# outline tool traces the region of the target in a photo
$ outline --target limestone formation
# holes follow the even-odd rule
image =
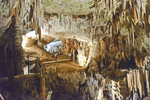
[[[150,91],[150,45],[150,0],[0,0],[0,99],[9,100],[85,100],[136,100],[149,99]],[[45,46],[51,42],[52,46],[48,48]],[[56,41],[61,41],[62,45],[58,45]]]

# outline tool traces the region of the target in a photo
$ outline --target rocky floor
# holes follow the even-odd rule
[[[113,94],[111,86],[111,84],[116,84],[120,85],[115,89],[119,89],[114,91],[114,96],[117,92],[119,93],[116,98],[125,99],[130,99],[128,98],[130,94],[128,88],[129,88],[128,85],[131,84],[127,82],[127,78],[132,84],[133,81],[136,85],[137,84],[139,83],[135,83],[133,77],[133,80],[128,79],[126,75],[127,75],[127,73],[131,74],[130,77],[132,77],[132,72],[134,77],[137,77],[135,76],[134,76],[135,70],[129,72],[128,70],[118,70],[118,73],[116,77],[110,76],[109,73],[114,73],[109,68],[104,70],[107,70],[108,73],[104,73],[101,73],[105,75],[105,79],[101,74],[97,73],[93,73],[89,74],[85,71],[85,67],[82,67],[77,64],[77,63],[68,61],[68,62],[53,63],[46,66],[46,75],[47,91],[53,91],[52,96],[51,95],[52,100],[62,100],[63,97],[63,100],[92,100],[95,98],[102,98],[105,100],[113,99]],[[146,80],[139,80],[142,86],[143,82],[146,82]],[[149,96],[145,98],[143,99],[145,100],[149,100]],[[99,91],[103,91],[104,94],[100,95],[98,94],[102,93]],[[134,84],[132,87],[132,85],[129,87],[134,88],[135,88]],[[141,99],[137,95],[138,99],[133,99],[136,100]],[[142,77],[145,79],[145,76]],[[137,76],[138,78],[138,74],[137,72]],[[106,74],[107,74],[109,75],[107,76]],[[139,85],[138,88],[140,88]],[[145,88],[143,87],[141,87],[141,88]],[[110,83],[113,82],[115,83]]]
[[[83,83],[85,81],[85,77],[83,73],[82,73],[84,69],[85,68],[83,68],[77,64],[73,62],[65,62],[63,63],[54,63],[46,66],[46,79],[49,86],[48,87],[53,90],[52,100],[62,100],[60,99],[64,98],[64,100],[68,100],[71,99],[74,94],[78,91],[79,83]]]

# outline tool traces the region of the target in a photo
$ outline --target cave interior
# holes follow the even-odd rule
[[[150,21],[150,0],[0,0],[0,100],[150,100]]]

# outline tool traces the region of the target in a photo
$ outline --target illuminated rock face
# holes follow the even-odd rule
[[[141,97],[145,96],[149,94],[149,71],[147,70],[134,70],[130,71],[127,75],[127,80],[129,91],[129,93],[133,93],[134,95],[135,92],[139,93],[139,98],[143,98]]]

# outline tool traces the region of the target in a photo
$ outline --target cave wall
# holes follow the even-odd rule
[[[42,77],[38,76],[34,76],[31,75],[27,76],[20,76],[16,78],[12,79],[5,80],[1,80],[0,85],[0,92],[4,99],[5,100],[41,100],[41,83],[40,78]]]
[[[89,54],[89,50],[90,48],[87,42],[77,41],[79,40],[73,39],[64,39],[63,42],[63,54],[65,55],[72,54],[72,58],[74,62],[75,61],[77,63],[81,66],[85,66],[86,65]],[[93,52],[95,53],[94,50]]]
[[[15,75],[21,74],[22,70],[22,55],[21,40],[22,42],[21,37],[21,32],[17,31],[16,30],[15,21],[15,17],[12,17],[12,21],[13,21],[9,28],[5,31],[1,37],[0,42],[0,69],[1,67],[0,73],[0,77],[13,77]]]

